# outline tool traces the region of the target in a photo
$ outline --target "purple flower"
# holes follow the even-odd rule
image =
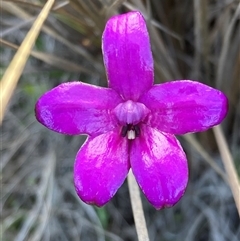
[[[39,122],[48,128],[59,133],[71,135],[87,134],[88,138],[77,154],[74,169],[74,180],[76,192],[84,202],[101,206],[107,203],[123,183],[131,166],[134,175],[141,189],[151,204],[158,209],[174,205],[183,196],[188,180],[188,169],[186,156],[180,144],[174,135],[206,130],[222,121],[227,114],[227,99],[223,93],[198,82],[187,80],[175,81],[161,84],[153,85],[154,77],[153,61],[148,33],[144,19],[139,12],[132,12],[111,18],[107,23],[102,38],[103,57],[106,69],[109,88],[103,88],[79,82],[71,82],[62,84],[41,96],[36,105],[36,116]]]

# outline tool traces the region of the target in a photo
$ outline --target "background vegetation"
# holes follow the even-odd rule
[[[226,173],[222,163],[225,163],[219,152],[226,153],[229,147],[231,156],[235,163],[235,170],[240,173],[240,46],[240,29],[239,25],[240,7],[238,0],[116,0],[56,0],[54,5],[35,43],[20,79],[8,106],[1,129],[1,196],[2,200],[1,235],[4,241],[42,240],[61,241],[81,240],[86,241],[133,241],[137,240],[130,202],[127,184],[123,185],[112,200],[102,208],[86,205],[80,201],[75,193],[72,181],[72,169],[76,153],[85,139],[83,136],[64,136],[47,130],[36,121],[34,114],[35,102],[41,94],[62,82],[77,80],[101,86],[107,86],[101,51],[101,35],[108,18],[113,15],[133,10],[140,10],[147,20],[155,63],[155,83],[177,79],[194,79],[222,90],[229,97],[229,113],[221,128],[227,143],[217,142],[218,136],[211,130],[195,135],[189,135],[179,138],[188,156],[190,172],[190,179],[186,193],[179,203],[173,208],[157,211],[142,197],[150,241],[240,241],[240,232],[239,217],[229,184],[234,173]],[[1,2],[1,60],[0,64],[1,76],[5,72],[15,53],[43,7],[46,1],[17,0]]]

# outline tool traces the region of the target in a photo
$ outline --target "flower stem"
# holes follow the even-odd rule
[[[131,203],[133,212],[134,219],[136,227],[138,238],[139,241],[149,241],[149,238],[146,223],[143,210],[140,194],[138,185],[137,184],[133,175],[132,171],[130,169],[128,176],[128,183],[130,194]]]

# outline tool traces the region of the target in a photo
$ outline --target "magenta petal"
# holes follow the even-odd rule
[[[122,138],[117,131],[101,135],[94,138],[90,137],[81,148],[77,155],[74,170],[74,178],[75,188],[78,195],[83,201],[90,204],[94,204],[98,206],[102,206],[108,202],[114,195],[118,189],[123,183],[126,177],[130,167],[129,165],[128,146],[127,138]]]
[[[177,203],[184,193],[188,182],[188,169],[186,156],[181,146],[177,140],[173,135],[160,132],[143,124],[140,129],[142,134],[131,143],[130,154],[130,161],[133,173],[141,189],[149,201],[157,210],[165,207],[170,207]]]
[[[138,12],[130,12],[128,13],[113,17],[107,23],[103,34],[102,41],[103,56],[109,83],[109,86],[114,89],[126,100],[138,100],[141,94],[148,90],[153,85],[153,61],[148,33],[145,21],[142,15]]]
[[[151,111],[146,122],[153,127],[161,131],[173,134],[184,134],[190,132],[204,131],[215,125],[219,124],[226,116],[228,108],[228,102],[226,97],[222,92],[205,85],[198,82],[187,80],[180,81],[175,81],[153,86],[140,100]]]
[[[114,114],[111,111],[114,107],[122,101],[119,95],[114,90],[105,88],[98,87],[80,82],[68,82],[60,85],[41,96],[36,104],[35,110],[38,121],[48,128],[57,132],[70,135],[83,134],[87,134],[95,136],[113,129],[117,126],[117,121]]]

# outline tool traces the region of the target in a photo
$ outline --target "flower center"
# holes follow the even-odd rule
[[[136,139],[134,138],[137,137],[140,135],[140,127],[138,125],[134,125],[128,124],[124,126],[123,125],[121,132],[122,137],[125,137],[127,134],[127,138],[130,140]]]
[[[123,125],[122,129],[121,134],[124,138],[126,135],[128,139],[135,139],[135,137],[140,135],[140,129],[138,125],[137,124],[141,122],[147,115],[150,111],[148,109],[145,105],[141,103],[129,100],[127,101],[119,104],[115,107],[114,112],[116,116],[120,123],[121,124]]]

